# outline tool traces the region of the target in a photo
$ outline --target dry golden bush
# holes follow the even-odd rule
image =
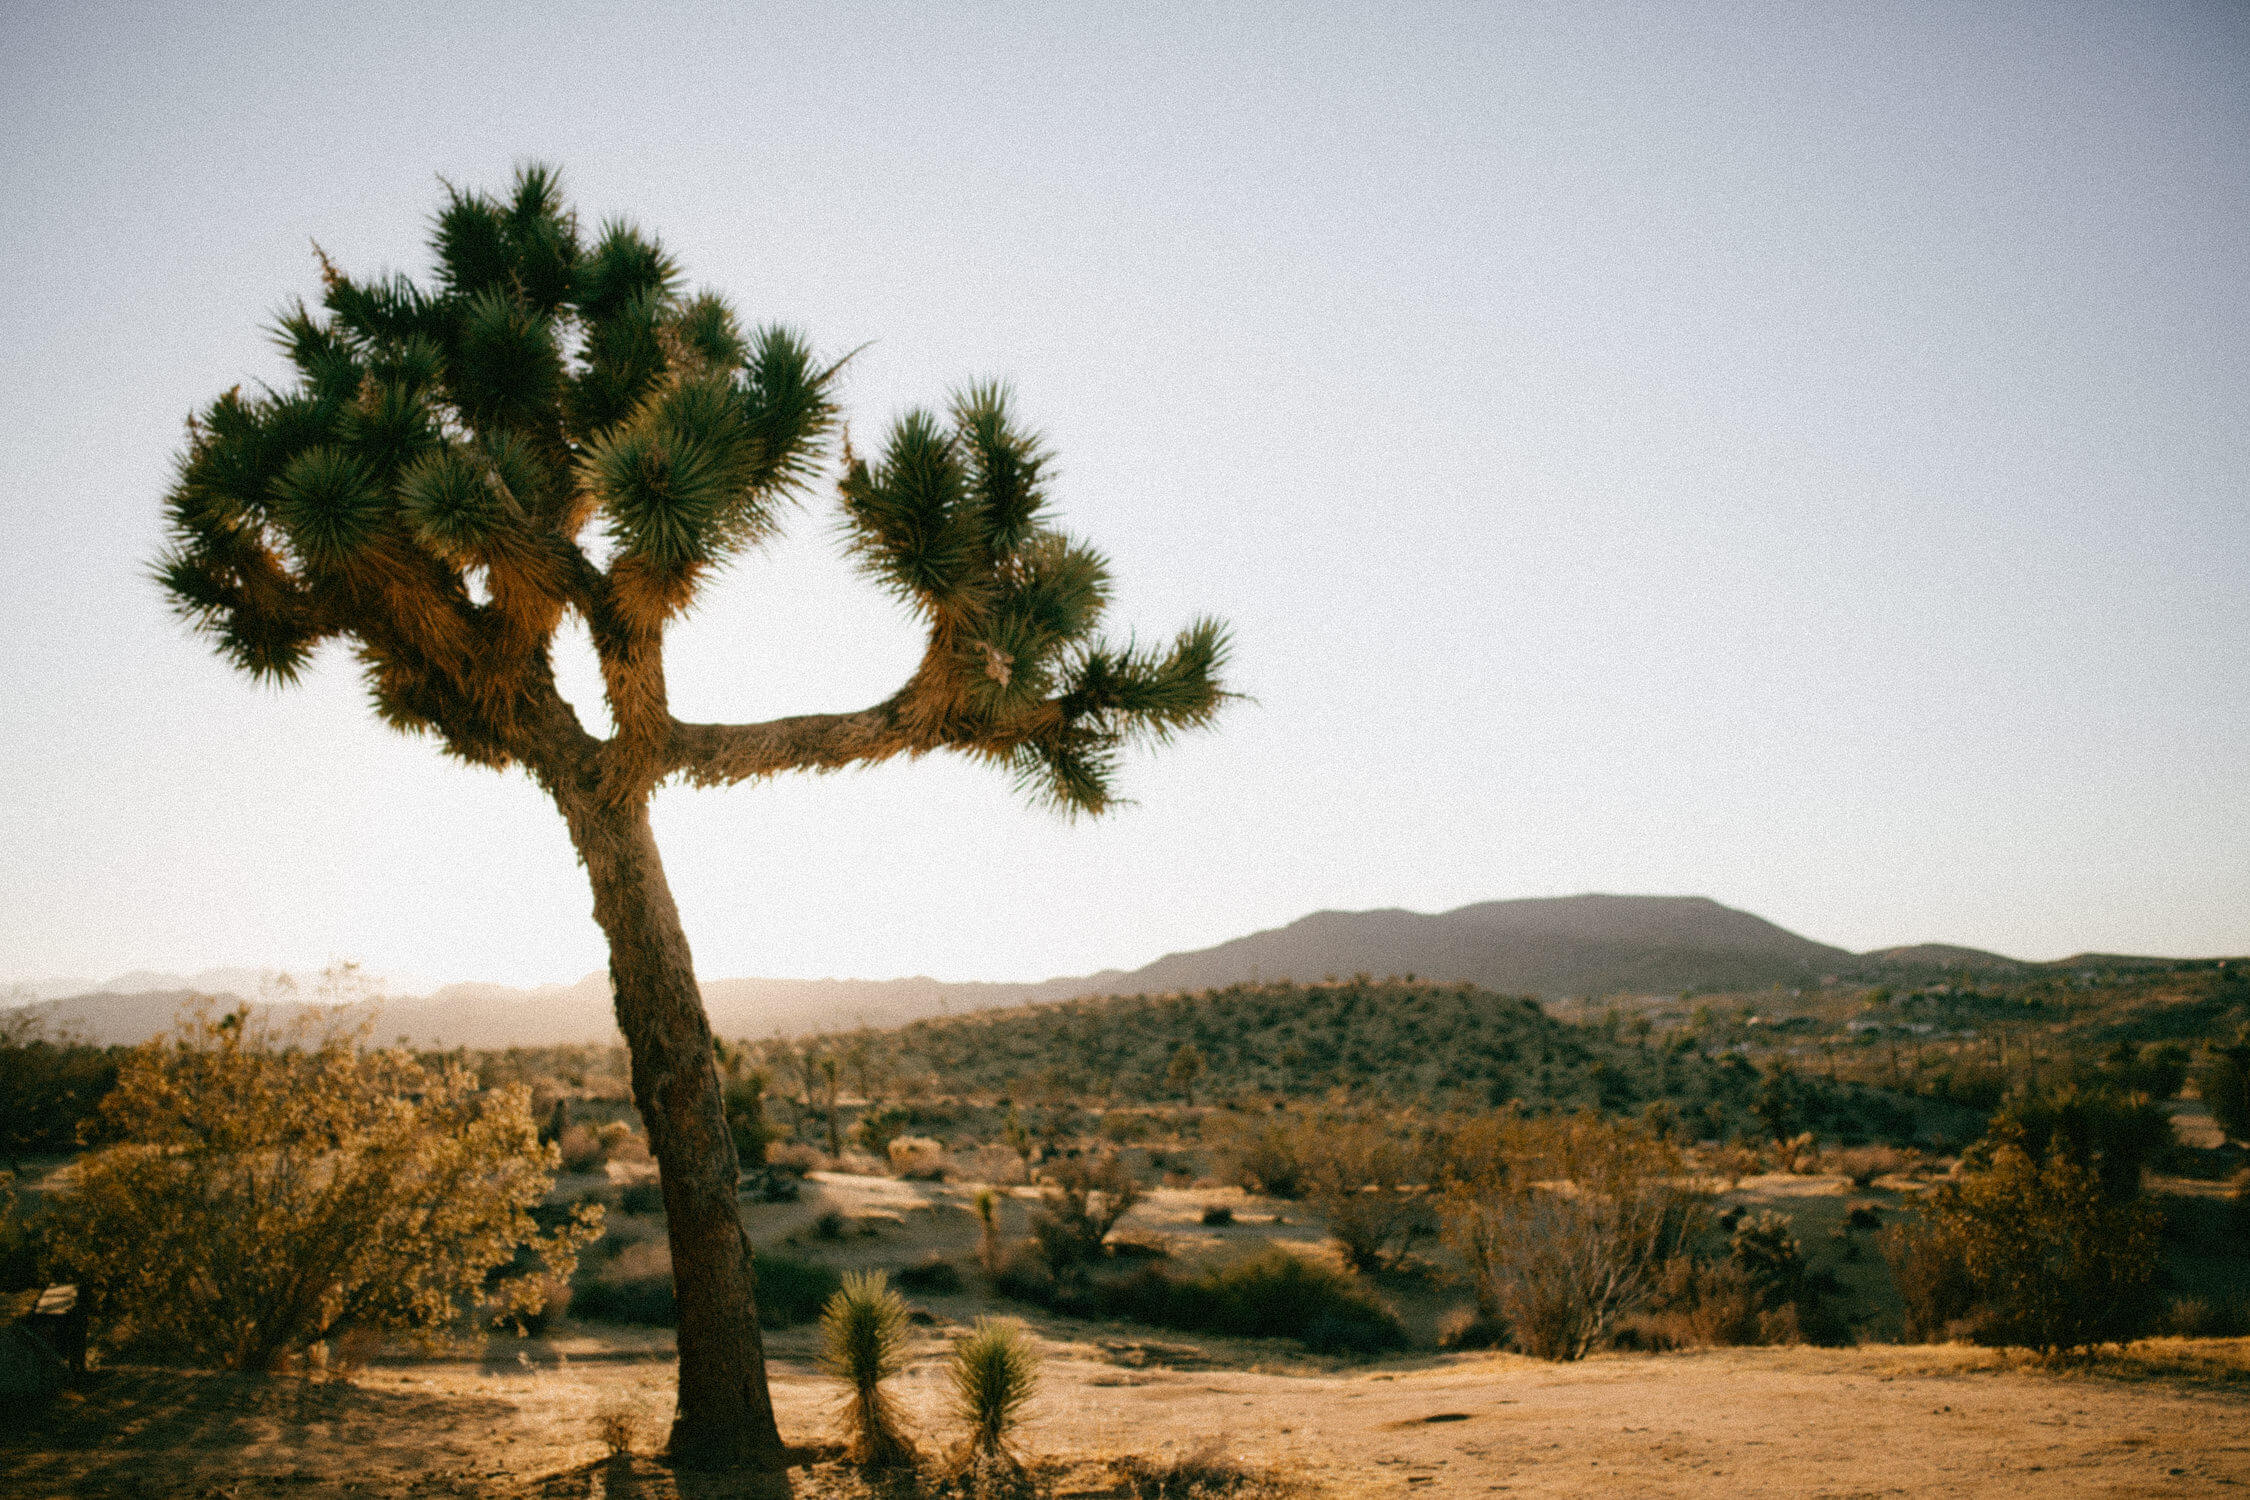
[[[108,1145],[77,1163],[74,1189],[54,1202],[46,1227],[56,1262],[82,1286],[109,1345],[146,1357],[248,1370],[273,1370],[346,1331],[400,1333],[431,1345],[480,1332],[496,1316],[535,1311],[574,1269],[576,1249],[598,1231],[600,1208],[590,1205],[550,1233],[529,1212],[551,1185],[560,1153],[540,1142],[523,1085],[487,1091],[456,1064],[429,1066],[404,1050],[361,1050],[350,1035],[264,1034],[243,1010],[215,1019],[206,1011],[128,1054],[100,1115]],[[520,1260],[523,1272],[488,1285],[490,1274]]]

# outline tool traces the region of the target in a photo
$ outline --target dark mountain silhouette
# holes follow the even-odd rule
[[[1701,897],[1593,896],[1485,902],[1434,915],[1404,911],[1322,912],[1204,949],[1166,955],[1141,968],[1025,984],[940,982],[926,977],[880,981],[748,979],[706,981],[702,991],[720,1036],[753,1037],[900,1024],[926,1017],[1077,996],[1196,991],[1256,980],[1316,983],[1327,977],[1409,975],[1440,983],[1469,982],[1490,991],[1548,998],[1800,986],[1828,975],[1883,982],[1966,973],[2149,965],[2165,961],[2096,954],[2039,965],[1943,943],[1891,948],[1859,956],[1800,936],[1753,915]],[[520,989],[481,983],[447,985],[428,996],[339,1008],[291,1001],[262,1008],[280,1020],[302,1011],[350,1025],[369,1020],[376,1040],[473,1047],[613,1042],[607,975],[596,973],[573,984]],[[46,1023],[98,1042],[136,1042],[165,1031],[190,995],[188,982],[135,974],[148,988],[120,994],[118,981],[88,993],[26,1007]]]
[[[1750,987],[1805,981],[1856,963],[1850,952],[1803,938],[1762,919],[1701,897],[1589,896],[1480,903],[1433,916],[1394,909],[1358,913],[1319,912],[1291,924],[1194,952],[1168,955],[1135,972],[1091,976],[1097,987],[1129,992],[1203,989],[1257,978],[1306,982],[1363,972],[1375,976],[1414,974],[1438,982],[1468,981],[1491,991],[1546,996]]]

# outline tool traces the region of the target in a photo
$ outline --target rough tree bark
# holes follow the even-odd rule
[[[677,1299],[678,1395],[668,1449],[675,1462],[704,1466],[740,1465],[785,1475],[786,1453],[777,1428],[766,1377],[749,1245],[738,1214],[738,1163],[726,1124],[708,1020],[697,985],[687,942],[652,833],[645,797],[620,807],[594,800],[559,799],[593,887],[595,917],[608,939],[616,1016],[630,1053],[633,1092],[659,1166]]]

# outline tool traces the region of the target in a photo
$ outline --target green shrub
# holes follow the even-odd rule
[[[2207,1108],[2227,1139],[2250,1143],[2250,1037],[2229,1046],[2213,1046],[2195,1074],[2199,1093]]]
[[[761,1251],[754,1256],[755,1292],[762,1326],[775,1329],[799,1325],[818,1318],[831,1297],[840,1289],[841,1279],[836,1270],[822,1263]]]
[[[900,1270],[895,1277],[896,1284],[905,1290],[931,1295],[948,1295],[960,1292],[965,1282],[959,1270],[952,1262],[933,1254],[930,1258]]]
[[[2107,1196],[2120,1202],[2138,1195],[2148,1166],[2177,1141],[2170,1112],[2144,1094],[2123,1095],[2068,1084],[2060,1088],[2017,1095],[1998,1113],[1988,1142],[2010,1133],[2036,1163],[2060,1154],[2096,1173]],[[1971,1150],[1972,1160],[1988,1147],[1982,1142]]]
[[[2145,1203],[2115,1201],[2094,1171],[2060,1150],[2036,1163],[2016,1133],[2003,1126],[1984,1153],[1984,1165],[1931,1189],[1922,1199],[1920,1224],[1894,1227],[1883,1243],[1907,1307],[1910,1333],[1924,1338],[1957,1329],[1979,1342],[2030,1347],[2044,1353],[2131,1338],[2143,1332],[2153,1315],[2161,1217]]]
[[[631,1184],[624,1188],[619,1199],[619,1208],[624,1214],[643,1215],[662,1215],[666,1210],[661,1186],[657,1181],[650,1180]]]
[[[1089,1311],[1177,1329],[1245,1337],[1293,1337],[1319,1352],[1370,1354],[1404,1345],[1404,1331],[1395,1315],[1347,1273],[1274,1245],[1264,1250],[1183,1276],[1149,1265],[1127,1276],[1096,1283],[1086,1298]]]
[[[672,1279],[668,1272],[633,1277],[609,1279],[589,1279],[573,1286],[569,1309],[574,1317],[588,1321],[658,1327],[676,1327],[677,1311]]]
[[[755,1294],[761,1326],[770,1329],[793,1327],[816,1319],[842,1283],[837,1271],[821,1263],[761,1252],[754,1257]],[[587,1279],[574,1287],[569,1308],[574,1316],[591,1321],[666,1327],[677,1326],[677,1308],[671,1274],[666,1272],[635,1277]]]

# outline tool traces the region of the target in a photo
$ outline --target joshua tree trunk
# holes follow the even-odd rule
[[[633,1092],[660,1169],[678,1306],[678,1396],[668,1449],[675,1460],[698,1465],[744,1465],[772,1471],[785,1487],[786,1459],[767,1387],[749,1249],[737,1208],[737,1159],[726,1123],[707,1017],[694,976],[690,952],[652,833],[645,799],[625,807],[565,806],[575,844],[590,873],[596,919],[608,938],[616,1016],[630,1051]]]

